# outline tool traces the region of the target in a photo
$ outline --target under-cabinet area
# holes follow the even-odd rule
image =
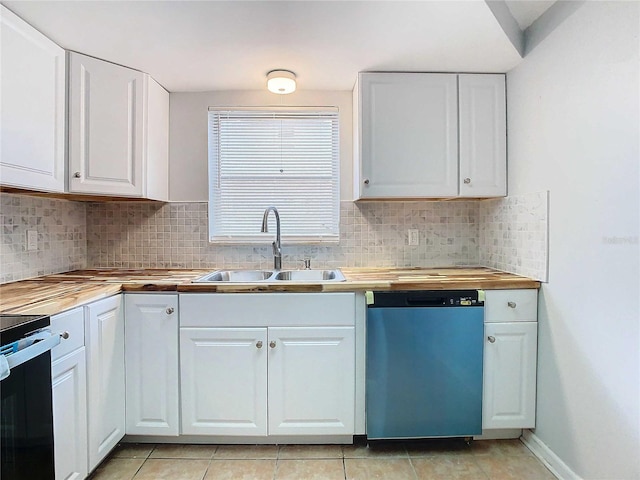
[[[52,316],[52,330],[68,332],[70,337],[52,351],[54,431],[57,479],[84,478],[97,467],[119,442],[223,444],[352,444],[355,436],[367,435],[366,358],[374,355],[379,366],[392,350],[366,351],[367,306],[377,294],[361,291],[321,292],[202,293],[152,292],[123,292]],[[482,377],[482,433],[474,438],[517,438],[522,428],[535,427],[535,391],[537,316],[537,290],[533,289],[476,290],[473,298],[485,300],[480,308],[480,322],[484,318]],[[431,341],[416,330],[416,341],[427,348]],[[438,416],[429,404],[423,406],[425,415]],[[436,390],[446,381],[446,377],[434,380]]]

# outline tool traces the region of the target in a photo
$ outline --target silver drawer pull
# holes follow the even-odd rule
[[[516,308],[516,303],[512,301],[510,301],[507,303],[508,307],[512,308]]]
[[[364,179],[363,183],[366,185],[369,185],[370,181],[369,179]]]
[[[269,345],[272,349],[276,347],[276,343],[275,341],[271,341]]]
[[[256,348],[260,349],[261,347],[262,349],[263,343],[262,341],[258,341],[256,344]]]
[[[173,307],[169,307],[166,309],[166,313],[169,315],[173,314],[174,313],[174,309]]]
[[[63,339],[67,339],[71,336],[70,335],[67,331],[63,331],[65,332],[60,333],[60,337]]]
[[[470,178],[466,178],[463,180],[464,184],[469,184],[471,183],[471,179]]]
[[[488,336],[488,341],[491,343],[495,343],[496,340],[494,336]]]

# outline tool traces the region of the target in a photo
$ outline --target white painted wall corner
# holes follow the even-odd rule
[[[522,435],[521,440],[542,463],[560,480],[584,480],[578,475],[567,465],[545,444],[530,430],[524,429]]]

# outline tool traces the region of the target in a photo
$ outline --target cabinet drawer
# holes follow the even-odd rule
[[[84,309],[80,307],[51,317],[51,331],[54,333],[61,333],[66,331],[69,335],[69,338],[61,340],[60,344],[53,349],[51,353],[52,362],[56,360],[84,345]]]
[[[240,293],[236,294],[180,294],[180,327],[225,327],[300,326],[310,325],[325,326],[339,325],[348,326],[355,324],[355,293]]]
[[[485,322],[502,322],[537,321],[537,289],[524,289],[522,290],[487,290],[485,302]]]

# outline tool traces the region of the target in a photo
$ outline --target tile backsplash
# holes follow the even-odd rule
[[[544,192],[512,196],[506,198],[487,200],[480,203],[479,214],[479,250],[480,264],[546,282],[548,277],[548,191]]]
[[[478,264],[478,203],[470,201],[456,202],[377,202],[355,204],[351,202],[341,202],[340,241],[338,245],[288,245],[283,241],[283,266],[297,269],[305,258],[311,258],[313,267],[399,266],[445,266]],[[218,268],[263,268],[272,266],[273,259],[270,240],[263,245],[237,246],[208,244],[207,203],[90,203],[87,212],[87,235],[90,266],[98,267],[142,268],[147,267]],[[419,246],[408,246],[407,229],[418,229],[420,233]],[[258,230],[261,219],[255,219]]]
[[[270,240],[263,245],[213,245],[208,243],[207,203],[106,202],[90,203],[0,193],[0,283],[83,268],[115,267],[120,268],[269,268],[273,260]],[[361,203],[345,202],[341,203],[340,242],[335,245],[283,245],[283,264],[285,268],[300,268],[304,258],[311,258],[313,267],[403,267],[472,266],[483,265],[547,281],[548,196],[545,192],[480,201],[365,202]],[[26,230],[38,230],[38,251],[26,251]],[[408,229],[419,230],[419,246],[410,246],[408,241]],[[261,219],[256,219],[257,229]]]
[[[0,197],[0,226],[1,230],[0,251],[0,284],[46,274],[63,272],[87,267],[86,218],[86,204],[71,201],[2,193]],[[28,251],[26,247],[26,233],[29,229],[37,231],[38,247],[36,251]]]

